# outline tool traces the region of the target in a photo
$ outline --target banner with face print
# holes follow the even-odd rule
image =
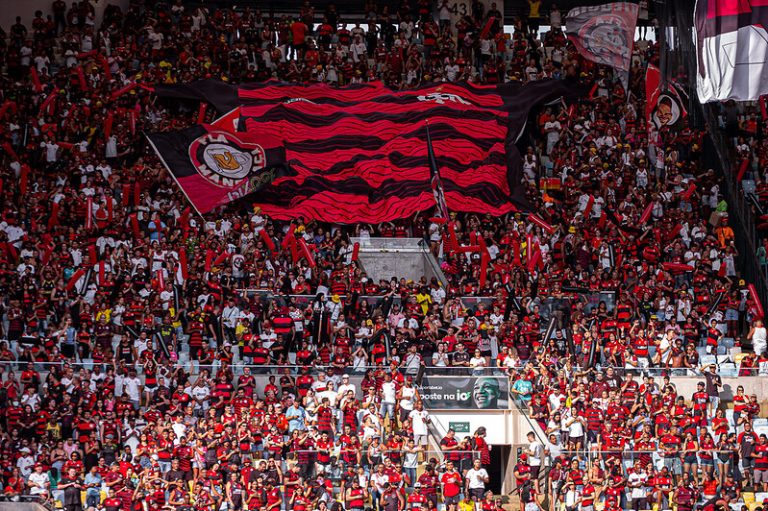
[[[422,378],[419,393],[426,409],[434,410],[438,409],[491,410],[507,409],[509,404],[508,400],[509,392],[509,383],[507,378],[503,376],[489,375],[474,376],[453,374],[449,375],[426,375]]]

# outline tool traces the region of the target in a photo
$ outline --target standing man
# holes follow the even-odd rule
[[[475,504],[476,510],[480,511],[482,507],[482,502],[485,492],[486,483],[487,485],[490,480],[487,472],[481,465],[481,461],[475,458],[472,468],[466,472],[466,485],[465,490],[471,497]]]
[[[716,372],[717,367],[714,363],[709,365],[706,371],[702,367],[702,372],[705,378],[705,390],[709,397],[709,405],[710,419],[714,417],[719,406],[720,399],[719,390],[722,386],[722,381],[720,376]]]

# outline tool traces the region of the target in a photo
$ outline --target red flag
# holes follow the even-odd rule
[[[99,55],[97,58],[99,61],[103,70],[106,80],[109,81],[112,79],[112,75],[110,66],[107,59],[102,55]]]
[[[141,185],[137,182],[136,181],[133,185],[133,196],[134,206],[138,206],[140,202],[141,189]]]
[[[536,214],[530,214],[528,218],[533,223],[541,228],[548,233],[551,234],[554,232],[554,227],[546,222]]]
[[[316,264],[314,258],[307,245],[303,237],[299,237],[298,241],[302,255],[307,261],[310,268],[315,268]]]
[[[483,27],[480,34],[480,39],[487,39],[493,27],[493,26],[496,22],[496,18],[494,17],[489,17],[489,18]]]
[[[136,112],[133,110],[129,110],[128,115],[129,113],[129,127],[132,135],[135,134],[136,130]]]
[[[536,249],[533,255],[529,260],[527,267],[528,272],[531,273],[536,269],[536,267],[540,265],[542,258],[540,249]]]
[[[520,253],[520,242],[516,239],[512,241],[513,261],[513,266],[518,267],[522,266],[522,263]]]
[[[35,66],[31,66],[30,69],[31,80],[34,88],[34,91],[38,93],[42,92],[42,87],[37,70]]]
[[[180,262],[182,278],[186,280],[188,277],[188,264],[186,250],[182,248],[179,252],[179,262]]]
[[[136,212],[130,215],[130,220],[133,233],[135,239],[139,239],[140,237],[140,230]]]
[[[603,229],[605,227],[607,220],[607,213],[604,211],[602,211],[601,215],[599,218],[597,225],[599,229]]]
[[[165,288],[165,282],[164,277],[163,270],[157,270],[156,274],[157,276],[156,282],[158,291],[163,291]]]
[[[529,265],[533,257],[533,237],[531,234],[527,234],[526,237],[526,258]]]
[[[86,229],[93,229],[93,200],[90,196],[86,199],[85,220],[85,225]]]
[[[214,250],[209,249],[206,251],[205,270],[206,272],[210,272],[212,267],[213,260],[215,255],[213,251]]]
[[[15,262],[18,260],[18,253],[16,249],[13,245],[13,244],[8,242],[4,242],[4,247],[7,257],[11,260]]]
[[[3,148],[6,152],[11,158],[16,159],[18,158],[17,154],[13,149],[10,143],[5,141],[2,145]]]
[[[229,258],[230,254],[226,250],[219,254],[213,262],[211,267],[215,267],[218,266],[223,263]]]
[[[122,186],[122,205],[124,208],[129,206],[130,202],[130,195],[131,185],[125,182]]]
[[[86,273],[84,269],[80,268],[70,278],[65,288],[68,293],[72,291],[79,280]]]
[[[113,198],[110,196],[108,196],[106,202],[108,217],[108,221],[111,222],[113,221],[113,209],[114,207],[113,202]]]
[[[755,306],[756,314],[758,318],[764,318],[764,310],[761,301],[754,284],[751,283],[747,286]]]
[[[52,109],[53,104],[57,97],[57,94],[51,92],[46,98],[40,105],[40,109],[39,111],[41,115],[45,112],[50,114]]]
[[[590,195],[584,211],[583,214],[584,218],[587,219],[590,217],[593,206],[595,201],[594,196]]]
[[[695,184],[696,183],[691,182],[686,190],[681,194],[681,198],[686,201],[690,200],[691,197],[697,188]]]
[[[88,248],[89,262],[91,265],[95,264],[98,258],[97,257],[97,253],[96,246],[91,244]]]
[[[51,208],[51,215],[48,219],[48,230],[50,231],[55,226],[59,224],[59,207],[60,207],[58,202],[54,202]]]
[[[127,85],[111,93],[110,98],[111,101],[115,101],[114,100],[136,88],[136,82]]]
[[[78,77],[79,85],[82,91],[86,91],[88,90],[88,86],[86,78],[82,66],[78,66],[77,69],[77,73]]]
[[[357,261],[359,257],[360,244],[359,242],[355,242],[353,246],[352,259],[353,263]]]
[[[265,229],[261,229],[259,234],[263,241],[266,246],[273,255],[277,252],[274,242],[269,235]]]
[[[741,182],[747,169],[749,165],[749,160],[747,159],[743,159],[740,164],[737,176],[737,182]]]
[[[114,115],[112,111],[109,111],[106,116],[104,123],[104,138],[107,139],[110,137],[114,120]]]
[[[765,95],[764,95],[760,97],[759,105],[760,103],[761,115],[763,121],[764,121],[768,120],[768,111],[766,108],[766,99],[767,99]]]
[[[653,201],[652,201],[648,203],[648,204],[641,215],[639,221],[639,225],[643,225],[648,222],[651,216],[652,210],[654,205]]]
[[[87,52],[81,52],[76,55],[76,59],[82,60],[87,59],[96,55],[97,54],[97,50],[91,50]]]
[[[28,182],[28,176],[30,171],[30,167],[26,163],[21,166],[20,173],[20,182],[19,187],[20,193],[23,197],[26,194]]]
[[[201,102],[199,107],[197,119],[197,123],[202,125],[205,121],[206,114],[207,112],[208,104],[204,102]]]
[[[190,224],[189,220],[191,209],[188,207],[183,210],[183,211],[179,218],[179,224],[182,230],[182,236],[185,241],[188,237],[190,228]]]

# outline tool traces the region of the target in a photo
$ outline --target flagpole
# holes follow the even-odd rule
[[[437,209],[437,215],[443,218],[447,221],[449,218],[449,212],[445,198],[445,193],[443,188],[439,170],[433,148],[429,126],[429,119],[425,120],[427,141],[427,150],[428,162],[430,170],[430,183],[435,200]]]

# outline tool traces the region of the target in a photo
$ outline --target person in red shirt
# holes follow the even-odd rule
[[[416,510],[428,507],[427,506],[427,497],[421,492],[422,484],[418,482],[414,484],[414,491],[409,495],[407,499],[408,509],[412,510]]]
[[[768,438],[765,434],[761,434],[758,443],[754,447],[752,455],[754,459],[754,485],[762,485],[762,492],[768,492]]]
[[[455,464],[451,461],[446,462],[445,470],[440,479],[445,506],[454,505],[458,505],[463,481],[462,475],[455,469]]]
[[[292,22],[290,27],[292,39],[291,37],[292,44],[291,48],[295,56],[296,60],[302,60],[306,46],[306,38],[309,30],[306,24],[299,19]]]

